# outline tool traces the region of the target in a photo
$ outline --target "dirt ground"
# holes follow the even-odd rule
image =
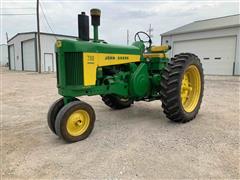
[[[24,179],[30,178],[35,179],[50,179],[54,178],[69,179],[137,179],[184,178],[218,178],[236,179],[240,178],[240,151],[239,147],[240,131],[240,105],[239,101],[240,83],[240,77],[206,77],[204,97],[200,112],[195,120],[185,124],[178,124],[170,122],[163,114],[160,101],[150,102],[137,102],[129,109],[114,111],[104,105],[99,97],[81,97],[95,108],[97,117],[94,130],[87,140],[71,144],[67,144],[56,136],[48,129],[46,117],[49,106],[60,97],[57,93],[55,74],[44,74],[17,72],[12,72],[2,68],[1,73],[2,80],[1,93],[2,110],[1,133],[2,137],[1,152],[2,161],[1,166],[3,179],[13,178]]]

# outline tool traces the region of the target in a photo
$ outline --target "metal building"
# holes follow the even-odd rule
[[[172,46],[172,50],[170,56],[183,52],[191,52],[199,56],[203,65],[205,74],[218,75],[240,75],[240,56],[239,52],[240,48],[240,15],[235,15],[199,21],[194,22],[172,30],[165,33],[161,34],[162,40],[162,44],[168,44]]]
[[[7,45],[6,44],[0,44],[0,65],[2,66],[6,66],[7,62],[8,64],[8,60]]]
[[[8,44],[9,64],[9,69],[11,70],[30,71],[38,71],[38,62],[39,64],[38,58],[37,37],[37,33],[35,32],[27,32],[25,33],[19,33],[17,34],[8,41],[7,46]],[[56,71],[56,65],[54,60],[55,58],[55,43],[57,39],[70,39],[74,40],[78,37],[58,34],[45,33],[41,33],[40,35],[41,49],[41,71],[44,72],[52,72]]]

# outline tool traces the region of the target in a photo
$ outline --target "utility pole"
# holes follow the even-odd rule
[[[127,28],[127,45],[129,45],[129,30]]]
[[[38,60],[39,58],[38,65],[38,72],[41,73],[41,53],[40,38],[40,29],[39,14],[39,0],[37,0],[36,14],[37,16],[37,34],[38,48]]]
[[[152,27],[150,23],[150,25],[148,31],[150,37],[152,38],[153,37],[152,33],[154,29]]]
[[[9,38],[8,37],[8,33],[6,31],[6,39],[8,43]]]

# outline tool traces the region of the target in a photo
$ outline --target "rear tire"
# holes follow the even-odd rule
[[[198,113],[202,101],[204,86],[204,77],[203,72],[202,65],[199,59],[196,55],[188,53],[183,53],[176,55],[169,61],[162,74],[161,87],[160,93],[161,95],[162,107],[167,118],[175,122],[180,122],[184,123],[189,121],[195,118]]]
[[[131,106],[132,103],[133,105],[133,100],[129,99],[122,99],[119,97],[115,95],[104,95],[106,96],[102,96],[102,101],[108,106],[113,109],[122,109],[127,108]]]

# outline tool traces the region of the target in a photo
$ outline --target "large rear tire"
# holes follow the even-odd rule
[[[130,107],[133,102],[131,99],[124,99],[114,95],[104,95],[106,96],[102,96],[102,101],[108,106],[113,109],[122,109]]]
[[[196,55],[188,53],[182,53],[174,56],[169,62],[165,68],[162,74],[161,88],[160,93],[161,95],[162,107],[164,110],[164,112],[169,119],[175,122],[180,122],[184,123],[189,121],[195,118],[198,113],[202,101],[204,86],[204,77],[203,72],[202,65],[199,59]]]

